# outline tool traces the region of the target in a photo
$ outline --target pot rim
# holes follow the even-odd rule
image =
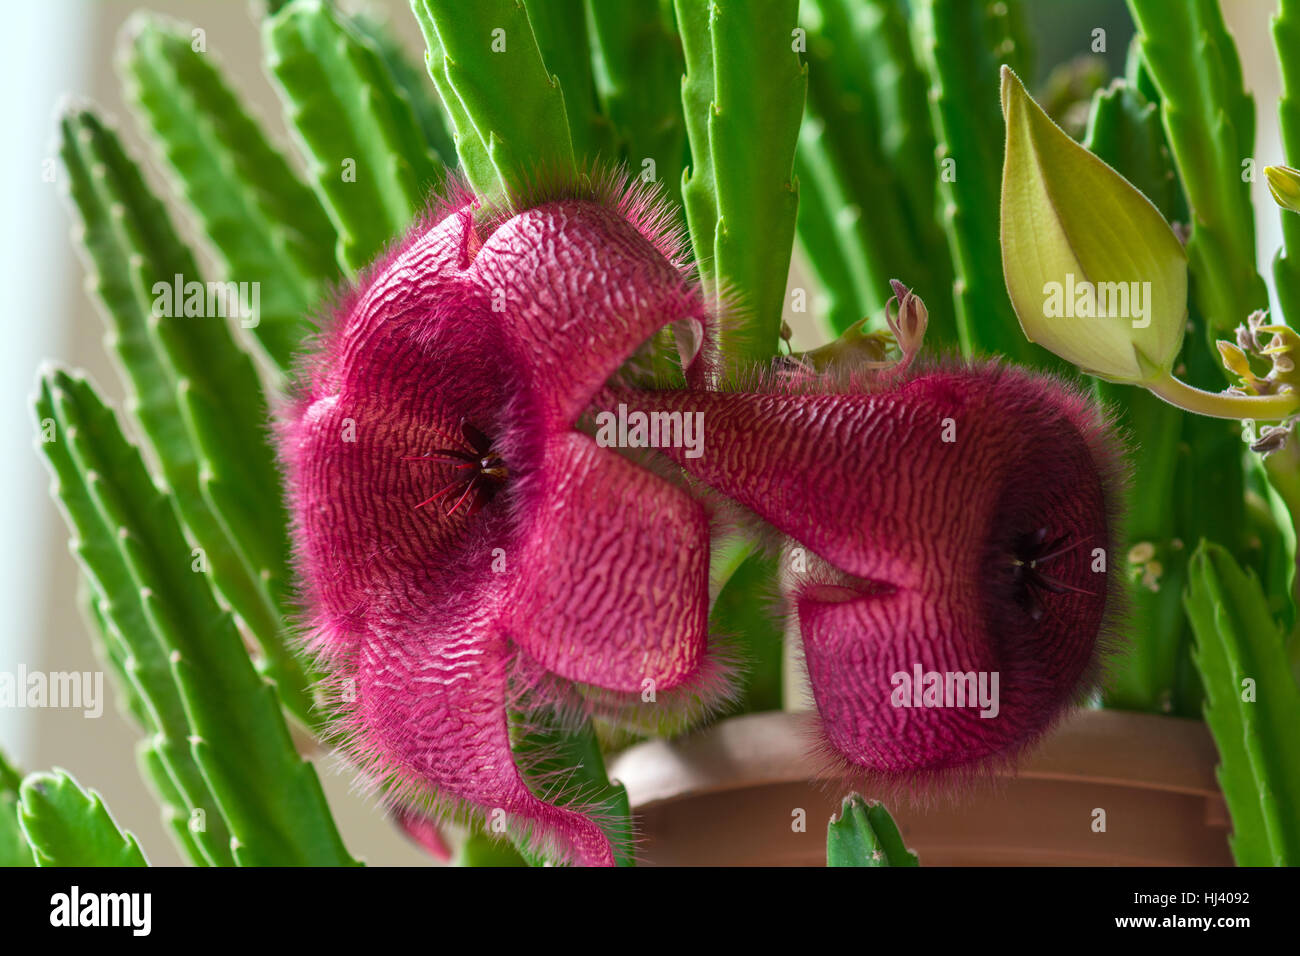
[[[839,774],[829,773],[816,751],[816,713],[772,711],[727,718],[700,731],[673,740],[657,739],[634,745],[609,760],[608,776],[626,786],[632,808],[645,808],[680,797],[815,780],[832,782]],[[1061,722],[1013,771],[994,771],[996,776],[1109,785],[1201,796],[1221,800],[1215,770],[1219,755],[1208,729],[1200,720],[1103,709],[1080,710]]]

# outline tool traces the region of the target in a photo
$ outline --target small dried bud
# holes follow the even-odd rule
[[[1250,445],[1251,450],[1266,456],[1282,449],[1285,445],[1292,429],[1290,424],[1276,426],[1264,426],[1261,430],[1259,439]]]
[[[1263,348],[1259,333],[1266,321],[1267,313],[1262,310],[1256,310],[1249,315],[1244,325],[1239,325],[1236,330],[1237,345],[1246,352],[1260,353]]]
[[[893,278],[890,284],[895,294],[886,305],[886,320],[902,353],[898,369],[906,369],[922,346],[928,322],[928,311],[922,300],[898,280]]]
[[[1300,376],[1296,376],[1295,357],[1300,351],[1300,335],[1286,325],[1277,324],[1261,325],[1256,326],[1256,333],[1271,333],[1272,336],[1267,346],[1259,350],[1261,355],[1270,357],[1273,366],[1263,383],[1266,387],[1256,390],[1261,394],[1281,393],[1291,390],[1300,385]]]
[[[806,369],[822,373],[833,366],[856,371],[878,371],[896,374],[904,372],[922,347],[928,322],[928,311],[920,298],[897,280],[890,280],[895,295],[889,299],[884,310],[888,330],[868,331],[871,319],[865,318],[846,329],[836,340],[817,349],[788,357],[792,362],[778,362],[777,369],[785,375],[800,374]],[[889,358],[889,348],[896,345],[902,355],[896,360]]]

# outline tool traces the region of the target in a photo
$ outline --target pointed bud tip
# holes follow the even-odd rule
[[[1009,66],[1002,64],[1000,71],[1000,93],[1002,110],[1004,117],[1008,115],[1009,102],[1012,91],[1018,88],[1023,93],[1024,87],[1015,73]]]

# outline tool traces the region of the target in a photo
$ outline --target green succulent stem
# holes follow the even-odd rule
[[[1205,332],[1211,344],[1253,309],[1267,307],[1267,290],[1256,270],[1254,217],[1248,180],[1243,176],[1243,158],[1251,157],[1255,140],[1254,102],[1244,87],[1240,58],[1216,0],[1169,3],[1159,0],[1127,0],[1138,34],[1143,60],[1160,95],[1164,127],[1192,210],[1193,229],[1187,247],[1193,281],[1193,294],[1207,322]]]
[[[1214,418],[1269,421],[1280,421],[1300,411],[1300,394],[1254,395],[1239,395],[1211,392],[1196,388],[1167,373],[1161,378],[1144,385],[1153,394],[1169,403],[1192,413]]]
[[[1300,518],[1300,447],[1293,441],[1288,441],[1281,449],[1263,458],[1263,465],[1270,484],[1294,519]]]
[[[561,182],[576,177],[581,157],[575,155],[570,125],[571,114],[585,124],[591,120],[590,90],[565,90],[562,79],[548,70],[526,7],[515,0],[485,0],[475,4],[453,3],[448,0],[412,0],[412,7],[427,45],[426,65],[450,120],[462,170],[478,196],[526,195],[530,184],[558,178]],[[571,81],[590,86],[590,68],[570,59],[565,70]],[[574,96],[574,110],[568,110],[568,96]]]
[[[995,352],[1022,363],[1051,367],[1057,363],[1051,355],[1024,337],[1006,291],[1000,259],[999,228],[999,169],[1004,153],[1004,138],[999,120],[998,77],[1002,64],[1026,76],[1028,54],[1021,3],[992,3],[987,0],[921,0],[911,5],[917,59],[928,78],[931,120],[936,134],[936,154],[940,176],[938,206],[955,274],[953,297],[957,333],[964,355]]]
[[[1290,54],[1300,42],[1300,3],[1295,0],[1281,0],[1272,27],[1282,87],[1277,106],[1281,141],[1286,161],[1293,166],[1300,162],[1300,59]],[[1281,211],[1283,246],[1277,251],[1273,264],[1273,273],[1281,313],[1290,325],[1300,324],[1300,218]]]
[[[1300,445],[1292,437],[1279,449],[1261,458],[1262,467],[1271,488],[1290,521],[1292,529],[1300,529]],[[1300,681],[1300,614],[1286,637],[1286,654],[1292,674]],[[1291,597],[1296,606],[1300,606],[1300,567],[1296,567],[1291,582]],[[1300,548],[1292,555],[1293,561],[1300,562]]]
[[[796,222],[798,191],[794,162],[807,85],[807,69],[791,39],[798,26],[798,3],[778,0],[762,6],[761,18],[752,6],[730,0],[677,0],[675,6],[682,35],[686,74],[681,93],[692,163],[681,187],[690,236],[706,287],[724,303],[732,302],[742,320],[723,328],[721,348],[733,373],[750,362],[767,360],[777,352]]]
[[[1224,548],[1204,541],[1192,558],[1185,604],[1196,638],[1194,661],[1204,681],[1207,694],[1203,715],[1215,740],[1220,759],[1217,775],[1234,827],[1229,841],[1237,864],[1243,866],[1293,866],[1300,857],[1300,831],[1293,810],[1300,793],[1300,762],[1288,730],[1300,723],[1300,688],[1287,669],[1279,629],[1266,609],[1266,595],[1255,573],[1242,568]]]

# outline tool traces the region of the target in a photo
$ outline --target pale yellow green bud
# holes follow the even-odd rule
[[[1124,178],[1066,134],[1038,107],[1010,68],[1002,68],[1002,103],[1007,132],[1001,203],[1001,238],[1004,275],[1010,297],[1025,335],[1085,371],[1108,380],[1142,385],[1166,379],[1179,352],[1185,328],[1187,305],[1187,257],[1181,241],[1150,201]]]
[[[1267,183],[1274,200],[1281,208],[1300,213],[1300,171],[1286,166],[1267,166],[1264,170]]]

